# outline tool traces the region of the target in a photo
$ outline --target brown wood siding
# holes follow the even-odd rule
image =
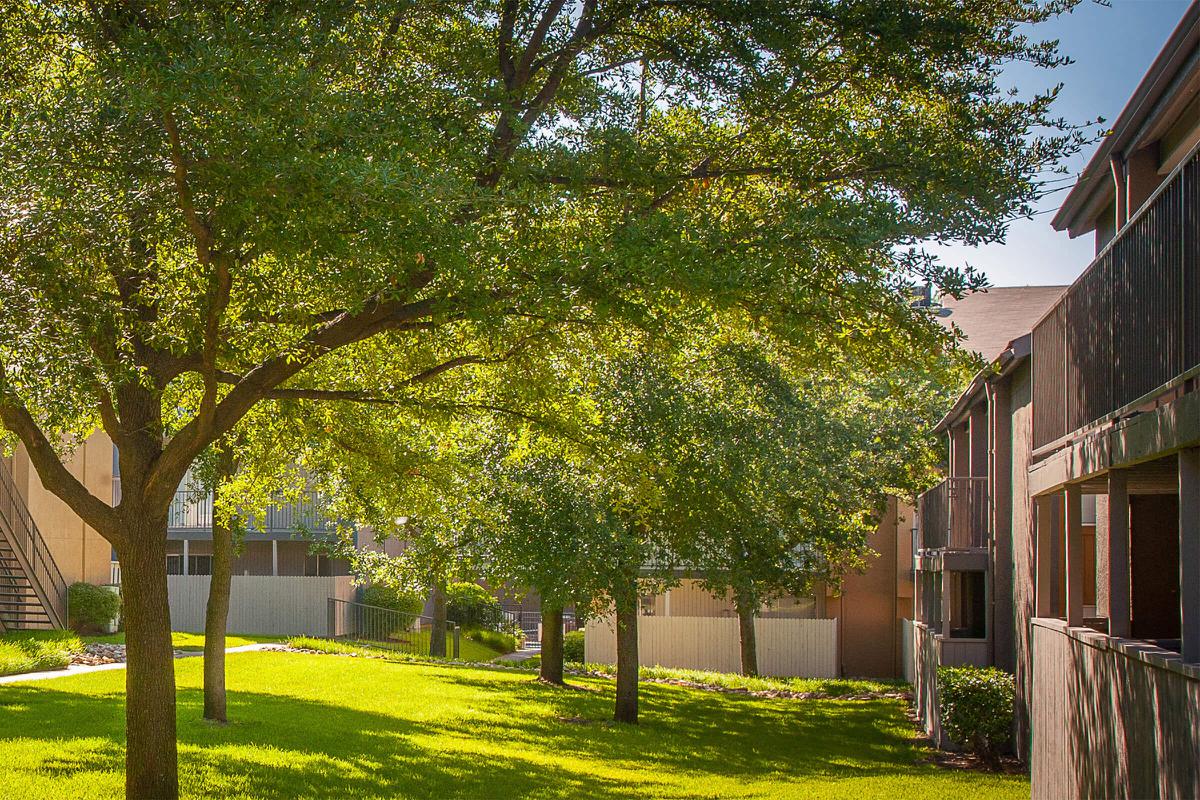
[[[1111,647],[1107,637],[1085,632],[1082,639],[1066,634],[1063,622],[1039,620],[1033,627],[1034,683],[1036,698],[1033,708],[1031,771],[1033,800],[1071,800],[1075,798],[1200,798],[1200,729],[1194,722],[1200,718],[1200,679],[1145,661],[1129,652]]]

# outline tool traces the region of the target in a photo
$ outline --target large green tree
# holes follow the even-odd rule
[[[1053,129],[1048,95],[1023,99],[1006,95],[996,78],[1007,60],[1057,64],[1055,48],[1027,40],[1019,25],[1050,13],[1030,0],[794,0],[786,2],[639,0],[483,0],[462,4],[328,0],[65,3],[1,0],[0,25],[0,422],[24,444],[44,484],[113,544],[123,566],[128,651],[126,788],[131,798],[177,795],[173,666],[164,564],[167,508],[193,460],[262,400],[379,391],[409,397],[454,368],[500,360],[543,344],[562,327],[615,318],[658,326],[715,308],[738,309],[789,338],[907,321],[895,291],[898,273],[917,272],[956,288],[974,278],[942,269],[907,248],[924,239],[994,240],[1039,191],[1039,173],[1073,144],[1071,136],[1031,139],[1028,131]],[[101,426],[119,447],[124,497],[115,509],[88,492],[64,466],[71,445]],[[182,415],[172,399],[186,388],[196,399]]]

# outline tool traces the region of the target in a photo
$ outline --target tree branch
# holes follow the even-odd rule
[[[123,546],[125,537],[118,523],[116,512],[111,506],[93,495],[66,467],[22,401],[6,388],[7,378],[2,364],[0,364],[0,422],[20,439],[45,488],[60,498],[89,525],[98,531],[114,546]]]

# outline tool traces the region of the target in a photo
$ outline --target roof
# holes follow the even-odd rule
[[[1200,2],[1193,2],[1188,8],[1113,125],[1111,132],[1101,143],[1051,222],[1055,230],[1069,230],[1073,238],[1092,229],[1090,218],[1112,199],[1113,189],[1111,174],[1111,161],[1114,156],[1130,152],[1142,144],[1153,141],[1154,126],[1186,87],[1180,82],[1191,73],[1194,79],[1197,45],[1200,40]]]
[[[960,329],[967,339],[961,344],[964,349],[978,354],[986,361],[990,363],[1006,350],[1011,342],[1029,332],[1062,295],[1067,287],[1063,285],[1049,286],[994,287],[968,295],[960,300],[947,296],[942,298],[942,307],[949,310],[949,315],[937,317],[941,323],[949,327],[951,323]]]
[[[962,417],[966,409],[972,405],[975,399],[983,390],[987,383],[995,381],[1006,376],[1030,356],[1032,335],[1027,333],[1009,342],[1005,349],[991,362],[977,373],[950,409],[937,424],[933,430],[939,433],[947,429]]]

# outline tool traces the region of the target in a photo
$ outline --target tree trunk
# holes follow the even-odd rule
[[[543,602],[541,611],[542,633],[540,667],[540,678],[545,682],[558,685],[564,685],[563,650],[563,609],[561,605],[549,605]]]
[[[207,602],[203,664],[204,672],[204,698],[203,719],[226,724],[227,718],[225,679],[225,644],[230,601],[233,548],[233,526],[225,521],[226,517],[216,514],[222,486],[234,474],[236,467],[231,449],[227,447],[218,454],[219,461],[214,481],[213,497],[212,546],[212,566],[209,597]]]
[[[614,721],[632,724],[638,723],[638,603],[636,578],[632,578],[615,593],[616,618],[617,630],[616,634],[617,666],[616,697]]]
[[[166,572],[166,516],[150,520],[134,511],[127,522],[131,544],[118,552],[122,567],[122,591],[125,610],[126,674],[126,797],[135,800],[146,798],[174,800],[178,795],[174,665]]]
[[[433,620],[430,637],[430,655],[436,657],[446,657],[446,633],[447,627],[446,610],[446,584],[444,578],[438,577],[434,583],[432,596],[433,602]]]
[[[755,613],[758,605],[748,593],[737,592],[735,596],[735,601],[739,622],[741,661],[741,673],[750,676],[758,676],[758,668],[755,623]]]

